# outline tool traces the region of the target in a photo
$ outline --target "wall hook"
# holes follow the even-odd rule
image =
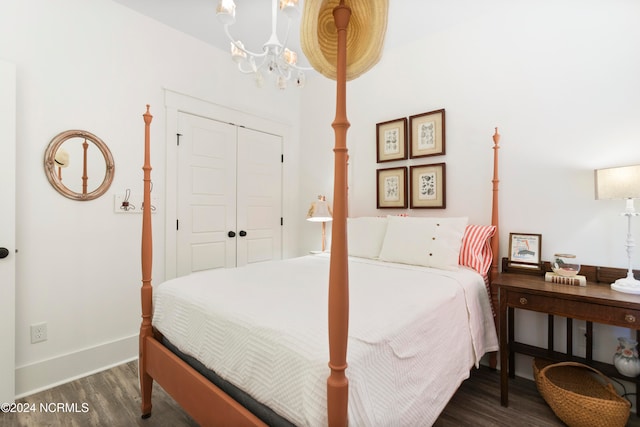
[[[129,202],[130,194],[131,194],[130,189],[126,189],[125,192],[125,197],[121,204],[120,209],[121,209],[127,212],[130,211],[135,210],[135,206]]]

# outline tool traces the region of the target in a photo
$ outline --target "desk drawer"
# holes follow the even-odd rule
[[[574,300],[528,293],[515,291],[517,292],[508,292],[507,299],[507,304],[512,307],[529,310],[542,312],[554,315],[584,320],[636,329],[640,329],[640,310],[636,310],[608,305],[603,305],[592,302],[585,302]]]

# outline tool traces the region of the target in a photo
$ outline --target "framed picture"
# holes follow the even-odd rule
[[[396,168],[377,169],[377,208],[407,208],[407,167],[398,167]]]
[[[409,119],[411,136],[410,137],[411,141],[410,146],[410,158],[425,157],[445,154],[445,109],[438,110],[411,116]]]
[[[446,208],[446,166],[444,162],[435,164],[411,166],[410,171],[411,194],[410,203],[410,208]]]
[[[511,266],[523,268],[528,268],[538,270],[541,268],[541,234],[510,233],[509,238],[509,252],[508,261]]]
[[[393,120],[376,124],[377,136],[376,135],[377,147],[377,163],[390,161],[407,159],[407,118]]]

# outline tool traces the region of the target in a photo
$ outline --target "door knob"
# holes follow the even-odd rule
[[[9,254],[9,250],[7,248],[1,247],[0,250],[0,259],[6,258]]]
[[[242,229],[239,233],[240,236],[243,237],[247,235],[247,232],[243,230]]]
[[[236,233],[233,231],[229,231],[228,233],[228,237],[232,238],[236,236]]]

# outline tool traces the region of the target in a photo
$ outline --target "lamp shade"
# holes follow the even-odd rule
[[[314,222],[326,222],[332,220],[332,215],[331,210],[324,196],[318,196],[318,200],[312,202],[307,215],[307,220]]]
[[[615,167],[595,170],[595,196],[597,200],[610,199],[631,199],[640,198],[640,165],[632,165],[634,166]]]

